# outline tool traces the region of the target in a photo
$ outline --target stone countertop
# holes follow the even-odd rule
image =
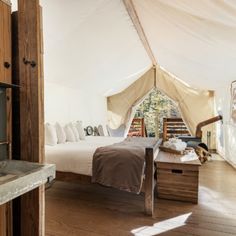
[[[42,164],[23,161],[11,160],[0,161],[0,205],[4,204],[12,200],[17,197],[22,195],[48,182],[55,178],[56,168],[54,164]]]

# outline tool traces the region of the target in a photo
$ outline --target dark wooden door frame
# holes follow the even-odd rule
[[[0,3],[0,42],[1,51],[0,60],[0,78],[1,82],[8,86],[12,84],[11,65],[12,64],[11,57],[11,6],[10,1],[6,0],[1,0]],[[11,236],[12,232],[12,225],[11,204],[10,202],[0,206],[0,235],[6,236]],[[8,158],[11,159],[11,153],[12,131],[12,92],[9,88],[6,90],[7,102],[7,137],[5,141],[8,143],[8,149],[9,153]]]
[[[14,83],[20,85],[19,93],[14,95],[14,108],[13,137],[14,141],[13,154],[13,158],[28,161],[41,163],[44,162],[44,106],[43,77],[42,42],[41,9],[39,5],[39,0],[18,0],[18,13],[13,13],[13,61],[13,75]],[[32,191],[22,196],[14,201],[13,213],[14,219],[14,235],[20,236],[43,236],[45,231],[44,220],[44,186]]]

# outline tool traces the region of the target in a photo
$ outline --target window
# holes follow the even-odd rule
[[[156,89],[153,89],[149,94],[145,100],[139,105],[136,111],[135,118],[144,118],[146,127],[147,133],[149,137],[160,137],[163,129],[163,118],[167,117],[170,118],[181,117],[181,115],[177,106],[175,102],[170,99],[170,98],[160,91]]]

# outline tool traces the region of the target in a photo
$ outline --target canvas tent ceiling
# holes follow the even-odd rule
[[[93,84],[99,93],[106,95],[111,95],[121,91],[147,71],[151,66],[151,62],[141,43],[125,8],[122,0],[40,0],[44,10],[45,64],[45,79],[50,81],[69,86],[85,88]],[[162,67],[193,87],[214,89],[236,78],[236,70],[235,66],[236,60],[236,0],[231,0],[132,0],[155,58]],[[16,0],[12,0],[15,6]]]
[[[81,89],[96,89],[96,92],[105,95],[112,94],[122,90],[138,78],[150,68],[151,62],[138,37],[135,29],[122,1],[110,0],[40,0],[43,7],[45,47],[45,78],[46,80],[68,86],[78,87]]]
[[[45,52],[45,79],[51,81],[72,86],[84,86],[93,84],[100,93],[107,95],[115,94],[128,86],[150,68],[151,62],[141,43],[125,8],[121,0],[40,0],[44,10]],[[215,0],[138,0],[132,0],[147,38],[158,63],[164,68],[194,87],[213,89],[223,84],[227,81],[232,81],[236,76],[235,64],[236,60],[236,4],[234,0],[221,1]]]
[[[194,87],[214,89],[232,81],[236,78],[236,8],[236,0],[154,0],[133,0],[139,18],[153,52],[160,65],[170,72]]]
[[[122,92],[112,96],[108,97],[108,117],[109,125],[113,128],[118,128],[122,124],[126,124],[126,134],[128,131],[137,107],[140,103],[153,88],[156,87],[169,96],[172,100],[174,100],[180,109],[183,118],[191,133],[194,137],[197,125],[201,122],[214,116],[214,93],[210,91],[195,89],[188,86],[160,67],[152,68],[136,81]],[[208,127],[208,131],[214,131],[214,126]]]

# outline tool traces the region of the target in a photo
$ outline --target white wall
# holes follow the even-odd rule
[[[53,83],[45,81],[45,122],[55,123],[56,122],[67,123],[72,121],[82,120],[84,125],[84,126],[91,125],[97,125],[101,124],[105,125],[107,117],[106,110],[106,98],[103,96],[95,93],[91,91],[87,90],[81,90],[63,86]]]
[[[122,1],[116,0],[40,0],[43,10],[44,57],[45,99],[45,121],[66,123],[70,121],[82,120],[85,126],[90,125],[107,124],[107,113],[106,100],[105,96],[121,90],[130,84],[149,69],[152,64],[140,40]]]
[[[236,123],[234,126],[230,120],[230,98],[231,100],[230,91],[230,84],[228,85],[220,88],[216,90],[216,110],[218,113],[223,115],[223,125],[219,122],[217,122],[217,149],[220,154],[229,162],[235,167],[236,167]]]
[[[61,50],[62,43],[52,50],[51,46],[55,47],[55,41],[53,37],[57,37],[56,33],[59,34],[73,29],[69,27],[58,30],[55,25],[55,24],[61,28],[60,23],[65,22],[65,18],[68,20],[75,21],[69,17],[69,13],[65,12],[68,16],[63,18],[61,16],[61,11],[57,14],[53,8],[55,7],[63,9],[64,6],[70,7],[66,0],[61,0],[59,5],[56,0],[47,1],[45,0],[40,0],[43,7],[45,56],[44,54],[45,70],[45,122],[55,123],[57,121],[64,124],[73,121],[82,120],[84,126],[91,125],[93,126],[101,124],[105,127],[107,123],[107,108],[106,99],[102,94],[97,92],[99,89],[90,82],[86,83],[80,79],[76,87],[71,82],[68,78],[77,77],[82,78],[79,72],[73,75],[72,75],[67,72],[71,72],[71,62],[77,62],[79,53],[77,53],[75,58],[71,58],[72,51],[77,50],[75,45],[79,44],[74,42],[72,46],[68,42],[63,44],[67,50],[70,45],[74,50],[69,50],[69,55],[58,58],[56,58],[56,53]],[[78,9],[81,4],[86,4],[87,1],[70,0],[75,4],[79,4]],[[12,10],[17,11],[17,0],[12,0]],[[58,60],[63,58],[63,65],[58,66],[56,59]],[[59,84],[58,79],[59,76],[63,77],[64,83]],[[58,74],[54,77],[49,76],[54,72],[58,72]],[[93,71],[94,69],[90,65],[87,71]],[[78,70],[78,66],[72,67]],[[54,21],[60,19],[60,22]],[[140,44],[139,40],[136,44]],[[51,65],[55,62],[55,66]],[[58,19],[58,14],[60,15]]]
[[[111,95],[124,89],[148,70],[152,64],[140,40],[124,5],[121,0],[40,0],[43,10],[44,58],[44,64],[45,80],[73,88],[74,87],[86,90],[91,87],[101,94]]]

